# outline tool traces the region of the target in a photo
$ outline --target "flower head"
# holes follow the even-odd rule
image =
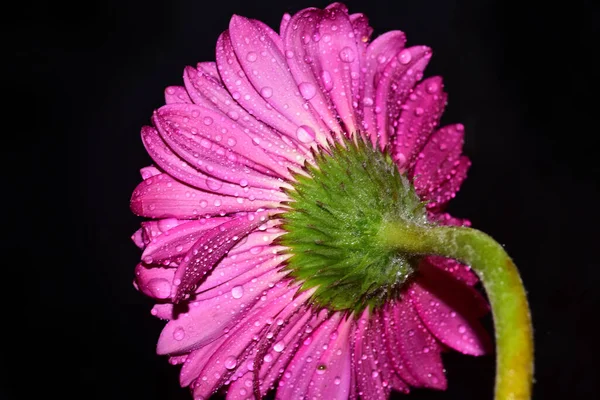
[[[464,180],[470,162],[462,155],[463,125],[436,128],[447,99],[439,76],[421,80],[432,51],[424,46],[406,47],[404,33],[392,30],[370,41],[372,30],[363,14],[351,14],[338,2],[322,10],[310,8],[283,18],[279,34],[261,22],[235,15],[217,42],[215,62],[204,62],[184,70],[184,85],[165,89],[166,104],[154,113],[151,126],[142,128],[142,140],[155,165],[142,169],[143,182],[134,190],[130,206],[136,214],[149,218],[132,238],[143,250],[142,261],[136,268],[135,287],[158,302],[151,312],[166,322],[156,350],[181,366],[180,385],[190,387],[196,399],[206,398],[225,385],[229,399],[260,397],[275,387],[278,398],[370,399],[386,397],[392,389],[408,393],[410,386],[443,389],[447,386],[440,354],[449,349],[476,356],[487,351],[491,342],[478,320],[490,307],[474,286],[479,281],[469,268],[448,258],[398,252],[379,240],[384,222],[405,220],[415,224],[468,225],[468,221],[453,218],[442,211]]]

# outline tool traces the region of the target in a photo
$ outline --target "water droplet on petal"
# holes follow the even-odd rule
[[[220,181],[213,178],[208,178],[207,181],[207,185],[210,189],[214,190],[218,190],[222,187],[223,183]]]
[[[231,293],[231,294],[234,299],[238,299],[242,297],[244,293],[244,291],[243,286],[236,286],[232,288]]]
[[[284,350],[285,346],[283,342],[279,342],[275,344],[273,350],[276,352],[282,352]]]
[[[173,338],[178,341],[181,341],[185,336],[185,332],[183,328],[181,327],[177,327],[173,332]]]
[[[466,332],[466,327],[463,325],[459,325],[458,328],[458,332],[462,334]]]
[[[254,52],[249,52],[246,57],[246,58],[249,62],[253,62],[257,60],[257,54]]]
[[[310,127],[305,125],[302,125],[297,129],[296,134],[297,138],[300,142],[305,143],[309,143],[315,140],[315,134],[314,130]]]
[[[224,362],[224,366],[229,370],[231,370],[235,368],[237,364],[237,360],[236,357],[232,356],[229,356]]]
[[[432,94],[436,92],[439,88],[438,84],[434,82],[430,82],[427,86],[426,89],[428,93]]]
[[[338,376],[337,375],[334,379],[334,383],[335,385],[339,385],[341,382],[341,378]]]
[[[333,89],[333,80],[331,75],[327,70],[323,70],[321,73],[321,77],[323,85],[325,90],[329,92]]]
[[[323,364],[321,364],[317,366],[316,371],[317,374],[320,375],[324,374],[326,371],[326,366]]]
[[[285,54],[288,59],[292,59],[294,56],[294,52],[290,50],[287,50],[285,53]]]
[[[207,116],[203,120],[204,124],[208,126],[212,124],[213,123],[213,119],[212,118]]]
[[[316,94],[316,86],[311,83],[307,82],[303,82],[298,85],[301,94],[304,99],[309,100],[313,98]]]
[[[398,56],[398,59],[400,63],[404,65],[408,64],[412,60],[412,56],[410,51],[407,49],[403,49]]]
[[[349,47],[345,47],[340,51],[339,56],[342,62],[349,63],[353,61],[354,61],[355,55],[353,50]]]
[[[273,89],[270,87],[263,87],[260,92],[262,97],[263,97],[267,99],[273,96]]]

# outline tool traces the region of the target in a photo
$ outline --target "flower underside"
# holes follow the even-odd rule
[[[398,298],[403,285],[415,271],[420,257],[403,253],[385,244],[380,238],[382,226],[390,222],[402,222],[422,225],[427,224],[426,210],[408,179],[399,172],[388,151],[381,151],[355,135],[355,141],[345,140],[331,144],[328,149],[320,148],[314,152],[315,164],[306,163],[302,173],[296,174],[293,189],[286,191],[290,198],[289,209],[283,216],[283,228],[287,233],[281,237],[280,241],[292,255],[285,266],[294,278],[303,283],[302,289],[317,288],[311,299],[315,305],[337,311],[363,311],[366,307],[375,308],[380,307],[391,298]]]

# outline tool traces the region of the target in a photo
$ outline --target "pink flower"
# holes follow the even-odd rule
[[[478,281],[469,268],[450,259],[432,256],[419,259],[418,270],[391,291],[385,286],[385,300],[376,300],[376,307],[358,295],[353,308],[319,304],[321,286],[301,277],[292,260],[297,250],[286,246],[286,227],[294,190],[298,190],[300,176],[309,174],[305,164],[320,167],[319,154],[331,156],[331,146],[365,141],[390,154],[399,172],[406,175],[426,207],[428,221],[449,225],[469,225],[468,221],[455,219],[442,211],[458,190],[471,163],[462,153],[463,125],[436,128],[447,100],[439,76],[421,80],[432,51],[424,46],[405,47],[405,35],[399,31],[390,31],[370,41],[372,30],[363,14],[351,14],[338,2],[323,10],[307,9],[283,17],[279,34],[260,22],[235,15],[217,43],[216,62],[204,62],[184,70],[184,85],[165,89],[166,105],[154,112],[151,125],[142,129],[142,141],[156,165],[142,169],[143,182],[135,189],[130,203],[134,213],[149,218],[132,238],[143,250],[142,261],[136,268],[135,287],[158,301],[151,314],[167,321],[157,344],[157,354],[168,355],[173,364],[182,364],[180,383],[191,388],[195,399],[206,398],[225,385],[228,400],[263,396],[274,387],[278,398],[385,399],[392,389],[407,393],[410,386],[445,389],[447,385],[440,354],[450,349],[477,356],[490,349],[490,340],[479,321],[490,307],[474,286]]]

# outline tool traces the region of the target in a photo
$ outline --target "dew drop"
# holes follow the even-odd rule
[[[268,86],[264,87],[260,90],[260,92],[262,97],[267,99],[273,96],[273,89],[270,87],[266,87]]]
[[[235,368],[237,364],[237,360],[236,357],[232,356],[229,356],[224,362],[224,366],[229,370],[231,370]]]
[[[458,328],[458,332],[462,334],[466,332],[466,327],[463,325],[459,325]]]
[[[309,100],[313,98],[316,94],[316,87],[312,83],[306,82],[301,82],[298,87],[303,98],[307,100]]]
[[[183,328],[181,327],[177,327],[173,332],[173,338],[178,341],[179,341],[183,340],[185,336],[185,332]]]
[[[283,342],[279,342],[275,344],[273,348],[274,351],[279,353],[283,351],[285,347],[285,346]]]
[[[403,49],[398,56],[398,59],[400,63],[404,65],[408,64],[412,60],[412,56],[409,50],[407,49]]]
[[[355,55],[353,50],[349,47],[345,47],[340,51],[339,56],[341,61],[346,63],[350,63],[354,61]]]
[[[245,187],[248,186],[248,181],[246,179],[241,179],[243,180],[240,180],[239,184],[241,187]]]
[[[333,89],[333,80],[331,75],[327,70],[323,70],[321,73],[321,78],[323,85],[324,89],[329,92]]]
[[[339,385],[341,382],[341,378],[338,376],[337,375],[334,379],[334,383],[335,385]]]
[[[300,142],[305,143],[309,143],[315,140],[315,134],[314,130],[310,127],[306,125],[302,125],[297,129],[296,134],[297,138]]]
[[[207,116],[203,119],[203,123],[207,126],[209,126],[213,123],[213,119],[212,118]]]
[[[326,366],[323,364],[319,364],[316,369],[316,373],[319,375],[323,375],[326,371]]]
[[[239,299],[243,296],[244,292],[244,291],[243,287],[238,285],[239,286],[234,286],[231,291],[231,294],[234,299]]]
[[[207,178],[207,185],[210,189],[215,190],[219,190],[222,186],[224,184],[220,181],[213,178]]]
[[[250,62],[255,62],[257,59],[257,54],[254,52],[249,52],[246,57],[246,59]]]
[[[427,85],[426,89],[428,93],[432,94],[436,92],[437,92],[439,87],[437,83],[433,82],[431,82]]]
[[[285,54],[288,59],[292,59],[294,56],[294,52],[290,50],[287,50],[285,53]]]

